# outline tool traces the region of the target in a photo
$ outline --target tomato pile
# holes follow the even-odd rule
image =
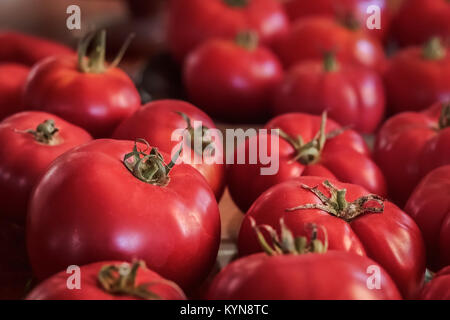
[[[170,0],[165,7],[167,34],[165,48],[181,81],[184,101],[171,96],[144,103],[132,78],[119,65],[132,38],[128,38],[114,60],[106,59],[106,30],[87,33],[75,50],[54,42],[14,32],[0,32],[0,264],[0,299],[66,299],[70,300],[183,299],[348,299],[353,300],[450,299],[450,2],[445,0],[415,0],[396,2],[385,0]],[[231,213],[219,211],[219,203],[229,196],[243,214],[235,244],[238,253],[220,269],[221,219]],[[268,160],[277,162],[275,172],[267,174]],[[245,137],[223,138],[232,129]],[[146,6],[138,0],[133,2],[134,9]],[[378,19],[379,28],[371,28]]]

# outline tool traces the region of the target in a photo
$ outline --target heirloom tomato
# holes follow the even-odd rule
[[[202,43],[211,38],[218,38],[233,39],[240,31],[251,29],[257,32],[262,42],[267,45],[272,45],[279,37],[287,32],[289,27],[289,20],[278,0],[174,0],[169,3],[168,32],[168,41],[170,50],[176,59],[181,62],[189,52]]]
[[[299,0],[286,0],[284,3],[287,13],[292,20],[296,20],[307,16],[316,15],[325,15],[336,18],[345,24],[355,28],[362,28],[367,32],[375,37],[382,39],[386,37],[391,21],[391,12],[389,6],[389,0],[315,0],[311,1]],[[380,24],[380,28],[369,28],[367,23],[376,23],[375,18],[379,19]],[[375,16],[378,12],[373,10],[371,6],[377,6],[377,11],[379,7],[379,17]],[[370,18],[374,15],[374,19]]]
[[[184,82],[190,100],[212,116],[230,122],[252,123],[267,120],[274,88],[282,81],[283,69],[277,57],[269,50],[263,47],[258,47],[257,41],[251,33],[244,32],[238,35],[235,42],[228,40],[210,40],[191,52],[185,62],[184,69]]]
[[[322,61],[305,61],[293,67],[287,74],[276,92],[273,106],[275,115],[291,112],[303,112],[311,114],[320,114],[327,110],[330,117],[342,125],[350,127],[358,132],[369,133],[376,129],[382,120],[385,109],[385,99],[384,86],[381,78],[377,73],[366,68],[338,63],[333,54],[327,54]]]
[[[446,101],[450,100],[450,52],[448,52],[448,48],[443,46],[438,38],[433,38],[422,47],[409,47],[398,52],[390,61],[384,75],[387,99],[387,102],[390,113],[396,113],[406,111],[419,111],[424,109],[437,101]]]
[[[433,276],[433,279],[428,283],[425,286],[420,295],[420,299],[425,300],[450,300],[450,266],[448,266]]]
[[[427,249],[427,259],[429,268],[436,271],[446,266],[450,265],[450,171],[450,165],[437,168],[424,177],[411,195],[406,205],[405,210],[415,221],[421,230],[424,238]]]
[[[385,122],[378,133],[375,144],[374,156],[376,161],[384,173],[387,180],[390,198],[400,206],[404,205],[414,188],[427,173],[436,168],[450,163],[450,105],[438,103],[423,112],[404,112],[394,116]]]
[[[295,235],[280,220],[281,230],[280,237],[275,230],[269,226],[257,227],[253,225],[266,253],[260,253],[241,258],[227,266],[217,275],[212,284],[207,295],[207,299],[234,300],[357,300],[402,299],[395,284],[387,273],[377,263],[365,256],[361,256],[341,251],[328,251],[326,236],[324,242],[317,238],[319,226],[313,224],[310,239],[306,236]],[[368,284],[377,285],[369,281],[368,270],[378,269],[380,289],[376,290],[371,289]],[[273,239],[273,244],[269,244],[262,233],[263,229],[268,230]]]
[[[178,145],[180,141],[173,141],[172,136],[176,130],[186,129],[188,134],[183,145],[183,150],[181,156],[184,162],[191,165],[199,171],[205,178],[215,194],[217,200],[219,201],[224,190],[225,170],[222,141],[217,141],[208,135],[208,129],[216,129],[212,120],[202,111],[187,102],[175,100],[160,100],[158,101],[150,102],[124,121],[115,131],[113,138],[133,140],[140,138],[144,139],[164,152],[170,154]],[[214,159],[221,159],[220,164]]]
[[[280,218],[284,219],[287,226],[293,231],[295,236],[301,234],[307,225],[311,223],[323,226],[327,234],[330,249],[349,252],[353,254],[370,258],[380,265],[392,278],[405,298],[414,297],[421,288],[425,272],[425,250],[420,230],[410,217],[393,204],[377,195],[371,194],[361,186],[344,183],[319,177],[302,177],[276,185],[263,193],[254,203],[245,216],[240,230],[238,244],[240,255],[247,255],[261,251],[252,228],[252,218],[259,224],[266,224],[280,232]],[[333,268],[333,263],[329,262],[329,268]],[[319,229],[319,234],[324,232]]]
[[[145,141],[136,142],[102,139],[86,144],[58,158],[39,182],[32,196],[27,223],[27,247],[33,271],[38,279],[43,279],[74,264],[80,265],[113,259],[123,260],[142,259],[151,270],[187,289],[199,284],[208,274],[216,260],[220,239],[220,215],[214,195],[206,181],[197,170],[186,164],[173,165],[180,151],[169,161],[169,155],[159,153],[157,149],[149,147]]]
[[[450,2],[447,0],[405,0],[392,21],[392,36],[398,41],[400,45],[406,46],[411,45],[420,45],[434,36],[439,36],[443,38],[447,41],[450,40]]]
[[[140,107],[140,96],[132,81],[126,73],[116,67],[119,62],[124,50],[117,57],[109,66],[105,65],[105,31],[100,31],[96,36],[93,50],[88,59],[85,55],[94,34],[89,34],[80,44],[78,52],[78,60],[76,56],[51,57],[40,62],[32,68],[25,87],[24,98],[24,103],[28,108],[50,112],[86,129],[95,137],[109,137],[118,124],[125,118],[129,116]]]
[[[84,130],[71,124],[56,116],[48,113],[31,111],[18,113],[7,118],[0,122],[0,205],[0,219],[24,225],[30,195],[33,188],[42,174],[44,174],[51,162],[59,156],[72,148],[85,143],[93,138]]]
[[[78,271],[80,278],[79,283],[75,280],[70,281],[71,274],[65,270],[54,275],[42,282],[29,293],[26,299],[29,300],[137,300],[141,299],[150,300],[185,300],[186,298],[181,289],[174,283],[161,277],[161,276],[147,268],[143,261],[136,261],[132,263],[113,261],[106,262],[98,262],[82,266],[78,270],[74,269],[69,270],[74,274]],[[68,287],[69,282],[74,288]]]
[[[334,121],[326,119],[326,113],[322,117],[299,113],[291,113],[274,118],[264,127],[270,132],[266,133],[262,132],[238,143],[234,164],[230,165],[227,175],[228,188],[233,199],[242,211],[246,211],[255,200],[266,190],[272,186],[285,181],[303,176],[321,176],[333,178],[363,186],[371,192],[383,195],[387,193],[385,180],[381,171],[370,157],[370,153],[362,136],[352,130],[343,128]],[[261,156],[256,162],[251,161],[251,153],[258,145],[260,150],[266,150],[269,159],[273,159],[269,165],[276,171],[265,173],[261,172],[268,170],[268,165]],[[241,156],[247,157],[245,162],[237,162]],[[280,129],[278,137],[274,129]]]
[[[23,110],[24,108],[22,101],[22,92],[29,70],[26,66],[14,63],[0,63],[0,121],[4,119],[5,117]]]
[[[340,24],[334,19],[322,16],[311,16],[297,21],[292,27],[289,33],[280,40],[277,46],[277,52],[285,66],[289,67],[301,61],[315,59],[322,59],[324,52],[334,51],[337,54],[338,60],[344,63],[351,63],[379,71],[384,70],[386,61],[383,47],[379,41],[361,30],[353,30]]]

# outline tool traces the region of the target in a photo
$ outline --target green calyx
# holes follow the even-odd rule
[[[324,54],[323,64],[325,72],[334,72],[338,70],[339,66],[337,62],[335,53],[333,52],[328,52]]]
[[[447,103],[442,106],[441,114],[439,120],[439,129],[444,129],[450,127],[450,103]]]
[[[33,129],[26,130],[26,133],[32,134],[35,140],[40,143],[48,145],[54,145],[58,144],[57,134],[59,130],[60,129],[56,128],[54,120],[49,119],[51,120],[46,120],[42,123],[37,126],[36,130],[31,130]]]
[[[131,34],[124,43],[116,57],[107,68],[105,59],[106,51],[106,30],[101,30],[95,33],[90,33],[80,41],[78,48],[78,68],[80,72],[87,73],[95,73],[100,74],[106,72],[110,68],[114,68],[118,66],[124,55],[135,34]],[[88,53],[89,47],[92,50]]]
[[[362,215],[368,213],[382,213],[384,210],[384,199],[379,196],[371,194],[361,197],[352,202],[348,202],[346,199],[346,189],[338,189],[327,180],[323,182],[323,186],[329,191],[331,197],[328,197],[321,192],[318,188],[318,186],[310,187],[306,185],[302,185],[303,188],[311,192],[321,200],[322,204],[308,204],[292,208],[286,209],[286,211],[291,212],[299,210],[312,209],[318,209],[349,222]],[[368,204],[373,204],[370,206],[366,205]]]
[[[438,37],[433,37],[424,45],[423,50],[423,57],[428,60],[439,60],[443,59],[446,55],[446,50],[444,46],[443,46],[440,38]]]
[[[203,155],[203,153],[206,149],[206,148],[210,147],[212,143],[211,139],[207,138],[206,134],[209,128],[203,125],[196,128],[192,128],[191,120],[185,113],[181,112],[175,112],[179,115],[185,120],[187,125],[186,129],[188,132],[187,139],[187,143],[190,147],[193,150],[199,155]]]
[[[255,50],[258,46],[259,42],[259,38],[258,34],[254,31],[250,30],[245,31],[239,32],[235,38],[235,43],[241,47],[242,47],[250,51]]]
[[[250,0],[222,0],[226,3],[225,4],[231,7],[235,7],[239,8],[247,6]]]
[[[146,183],[159,186],[165,186],[170,182],[169,174],[179,157],[182,150],[182,146],[174,156],[169,164],[165,165],[162,155],[158,152],[157,148],[150,148],[148,142],[142,139],[137,139],[134,145],[133,151],[125,155],[123,161],[126,168],[138,179]],[[143,143],[146,147],[144,150],[139,150],[137,146],[137,142]],[[150,150],[148,154],[145,152]]]
[[[296,154],[292,161],[298,161],[303,164],[306,165],[317,163],[320,159],[321,153],[325,145],[327,140],[335,137],[347,129],[344,128],[336,130],[327,134],[325,132],[326,128],[327,116],[327,111],[322,114],[321,126],[319,131],[314,138],[314,139],[307,143],[304,142],[301,136],[294,138],[290,136],[282,130],[278,128],[279,132],[279,136],[285,140],[290,143],[295,150]]]
[[[321,254],[327,252],[328,244],[326,231],[324,229],[325,239],[323,242],[317,238],[318,234],[317,226],[314,224],[307,225],[311,230],[311,236],[309,241],[307,237],[295,237],[290,229],[285,224],[284,219],[280,219],[280,227],[281,231],[280,236],[270,225],[265,225],[257,226],[255,221],[251,216],[250,219],[251,224],[257,236],[259,242],[264,252],[271,256],[290,254],[297,255],[311,253],[317,253]],[[261,229],[265,230],[270,236],[272,244],[269,244],[266,240]]]
[[[136,279],[139,268],[146,268],[144,261],[136,261],[131,264],[125,263],[118,265],[106,265],[101,268],[98,275],[98,281],[104,291],[114,295],[126,295],[148,300],[161,300],[161,297],[149,289],[153,286],[162,284],[170,286],[180,293],[181,296],[185,296],[184,295],[177,285],[170,281],[161,279],[152,282],[136,285]]]

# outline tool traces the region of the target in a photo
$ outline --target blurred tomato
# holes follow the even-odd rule
[[[237,37],[236,42],[225,40],[212,40],[205,43],[190,53],[184,65],[184,81],[190,100],[204,110],[213,117],[230,122],[239,123],[253,123],[267,120],[274,88],[281,82],[283,73],[282,65],[274,54],[266,48],[258,46],[251,34],[244,33]]]
[[[23,110],[24,106],[22,100],[22,92],[29,70],[26,66],[14,63],[0,63],[0,121],[4,119],[5,117]]]
[[[274,114],[281,114],[291,112],[301,112],[313,114],[320,114],[327,110],[331,118],[343,125],[364,133],[371,133],[376,129],[382,120],[385,109],[385,96],[383,82],[377,73],[366,68],[338,63],[333,54],[327,54],[323,61],[306,61],[293,66],[276,92],[274,106]]]
[[[188,53],[203,42],[211,38],[219,38],[233,39],[241,30],[253,30],[257,32],[263,44],[267,45],[271,45],[282,35],[288,32],[289,22],[281,4],[276,0],[171,0],[169,10],[168,35],[169,46],[172,53],[181,63]]]

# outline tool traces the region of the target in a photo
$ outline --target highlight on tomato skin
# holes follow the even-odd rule
[[[36,286],[26,297],[27,300],[138,300],[142,299],[149,300],[185,300],[186,297],[181,289],[175,283],[164,278],[146,267],[143,261],[126,262],[114,261],[105,261],[103,262],[98,262],[70,269],[70,273],[64,270],[52,276]]]

